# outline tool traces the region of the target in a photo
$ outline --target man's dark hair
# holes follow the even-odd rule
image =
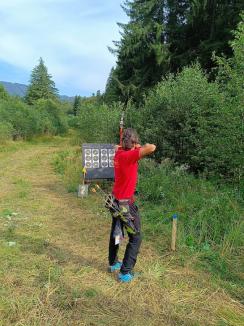
[[[133,148],[134,145],[139,143],[139,138],[137,133],[134,129],[130,128],[128,128],[124,130],[122,138],[122,146],[125,150]]]

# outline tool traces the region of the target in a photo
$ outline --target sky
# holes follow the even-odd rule
[[[120,5],[125,1],[119,0],[0,0],[0,80],[25,84],[29,84],[31,71],[38,63],[41,56],[58,89],[60,94],[71,96],[77,95],[88,96],[99,90],[104,91],[109,73],[116,62],[116,57],[108,51],[107,47],[113,45],[112,40],[120,40],[119,28],[116,22],[127,22],[127,17]]]

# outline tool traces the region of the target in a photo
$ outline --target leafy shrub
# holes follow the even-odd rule
[[[159,84],[156,88],[152,90],[145,102],[145,106],[142,110],[141,115],[142,123],[139,121],[142,137],[157,144],[157,158],[169,157],[183,163],[191,163],[192,168],[199,168],[204,164],[201,157],[193,155],[202,148],[200,133],[204,131],[203,121],[202,117],[209,115],[214,104],[216,108],[216,94],[218,91],[215,86],[210,85],[198,66],[197,67],[185,68],[182,73],[175,78],[171,76]]]
[[[29,138],[38,133],[38,116],[36,116],[34,111],[27,105],[20,100],[16,98],[11,97],[7,100],[0,101],[0,120],[10,124],[13,126],[13,130],[12,135],[13,139],[22,138]]]
[[[38,112],[40,116],[41,129],[42,133],[49,134],[54,134],[54,135],[66,133],[68,129],[68,125],[66,117],[64,113],[61,109],[58,102],[51,100],[38,100],[35,105],[35,108]]]
[[[219,176],[240,184],[243,173],[243,153],[244,149],[243,136],[244,70],[244,25],[244,14],[235,34],[235,38],[231,44],[234,55],[231,59],[216,58],[219,66],[219,72],[217,81],[209,82],[208,78],[197,64],[190,67],[186,67],[176,76],[170,75],[151,90],[145,100],[145,105],[132,115],[134,127],[138,129],[143,141],[157,144],[156,156],[159,161],[163,158],[168,157],[180,163],[189,165],[191,170],[195,172],[203,172],[209,176]]]
[[[109,142],[114,143],[118,141],[119,129],[119,123],[122,107],[120,104],[115,104],[111,106],[103,105],[96,105],[87,103],[85,106],[81,107],[78,117],[77,125],[81,135],[81,138],[88,142]]]
[[[10,123],[6,122],[7,123],[0,122],[0,142],[1,144],[5,143],[5,141],[12,139],[13,127]]]
[[[9,96],[5,89],[3,85],[0,84],[0,99],[6,99],[4,100],[8,99]]]
[[[29,139],[35,135],[48,134],[64,134],[67,130],[67,123],[66,118],[63,112],[59,107],[59,104],[53,101],[49,100],[42,100],[36,103],[35,107],[27,105],[20,99],[8,96],[8,98],[0,101],[0,119],[1,123],[9,127],[2,127],[2,135],[5,134],[4,138],[5,136],[9,137],[11,131],[11,136],[13,140],[20,138]]]
[[[134,116],[134,127],[138,130],[143,142],[151,142],[157,145],[156,157],[159,161],[164,158],[169,158],[180,163],[189,165],[191,171],[205,173],[208,175],[216,175],[238,180],[241,166],[243,148],[241,119],[236,113],[234,108],[227,99],[227,94],[221,91],[217,82],[209,82],[207,78],[198,65],[184,69],[176,77],[170,76],[157,85],[149,94],[145,101],[145,105],[141,108],[140,113]]]
[[[68,117],[68,126],[71,128],[76,128],[77,130],[78,126],[78,120],[77,116],[71,115]]]
[[[224,131],[226,132],[221,135],[223,140],[228,138],[228,144],[226,141],[225,152],[227,151],[228,155],[230,171],[234,173],[235,180],[242,181],[242,187],[243,185],[243,153],[244,149],[243,134],[243,114],[244,92],[244,11],[241,16],[242,20],[239,24],[236,31],[234,32],[235,38],[231,43],[230,42],[234,55],[229,59],[217,57],[216,60],[219,65],[218,78],[218,83],[222,91],[225,95],[225,100],[228,113],[222,123]]]
[[[149,213],[154,210],[153,205],[156,207],[161,206],[161,222],[171,218],[174,212],[179,214],[179,222],[182,228],[181,231],[182,242],[190,246],[202,246],[207,243],[214,246],[217,245],[224,250],[233,250],[233,248],[241,247],[243,241],[242,239],[243,225],[241,221],[242,211],[240,204],[236,200],[234,194],[231,193],[229,189],[220,191],[212,184],[208,181],[203,179],[198,179],[186,172],[186,166],[175,167],[168,161],[162,163],[158,165],[154,162],[150,160],[140,161],[140,171],[138,187],[139,195],[145,204],[144,206],[145,214],[152,217],[149,222],[154,223],[154,215]],[[149,207],[149,211],[147,213],[147,207]]]
[[[54,170],[61,175],[65,186],[68,192],[76,192],[78,188],[78,186],[80,182],[82,169],[81,166],[81,162],[80,149],[75,150],[77,151],[71,150],[67,150],[57,153],[54,158],[53,163]]]

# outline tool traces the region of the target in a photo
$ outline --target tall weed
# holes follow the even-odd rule
[[[57,153],[54,158],[53,162],[53,166],[55,171],[62,176],[62,179],[65,186],[68,192],[75,192],[78,190],[78,186],[80,182],[82,170],[81,165],[81,159],[80,148],[76,149],[78,150],[67,150]]]
[[[154,162],[150,160],[145,160],[140,163],[140,171],[138,187],[139,195],[145,206],[145,210],[147,210],[147,203],[161,207],[162,223],[174,213],[179,214],[179,221],[181,228],[180,232],[183,244],[200,248],[207,243],[211,246],[217,246],[225,251],[231,252],[243,245],[243,241],[241,227],[243,227],[242,220],[242,215],[243,211],[241,205],[230,190],[224,189],[220,190],[210,182],[204,179],[197,178],[187,173],[184,166],[177,167],[167,161],[158,165]],[[149,223],[154,223],[153,217]]]

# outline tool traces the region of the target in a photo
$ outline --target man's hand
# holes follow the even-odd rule
[[[141,145],[139,144],[135,144],[135,148],[141,148]]]
[[[156,149],[156,146],[153,144],[147,144],[149,143],[146,144],[140,148],[140,153],[139,151],[140,158],[142,158],[153,153]]]

